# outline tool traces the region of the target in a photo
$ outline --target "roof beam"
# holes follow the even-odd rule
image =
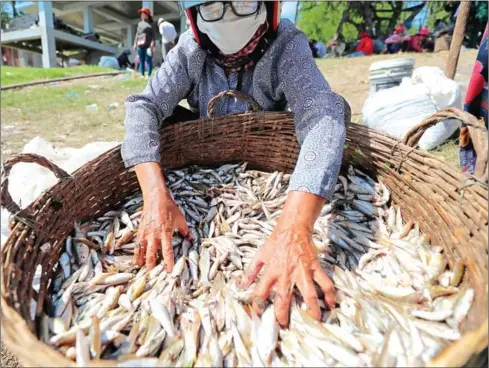
[[[95,8],[94,7],[93,12],[100,15],[107,19],[117,22],[121,23],[126,24],[131,22],[131,19],[121,15],[114,11],[106,8]]]
[[[63,10],[69,11],[70,10],[81,10],[86,7],[89,6],[96,7],[100,7],[110,3],[110,1],[96,1],[98,2],[92,1],[77,1],[79,2],[66,3],[62,2],[64,3],[61,8]],[[58,6],[61,2],[56,2]]]
[[[114,22],[105,24],[102,26],[104,30],[111,31],[128,28],[126,27],[129,25],[134,25],[140,22],[140,18],[136,18],[122,24],[119,22]],[[156,15],[155,14],[154,19],[156,19],[161,16],[162,17],[169,21],[176,20],[180,20],[180,15],[178,15],[173,13],[169,13],[167,14],[162,14]]]
[[[105,52],[111,54],[115,53],[116,49],[114,47],[103,44],[96,42],[84,39],[80,37],[56,30],[54,30],[54,34],[56,39],[58,39],[69,42],[76,45]]]
[[[31,28],[14,31],[6,32],[2,32],[1,37],[0,44],[5,44],[10,42],[14,42],[30,40],[35,39],[40,39],[41,35],[40,27]]]
[[[93,8],[101,7],[110,3],[109,1],[91,2],[80,1],[75,3],[63,4],[63,2],[57,1],[53,1],[53,7],[56,9],[55,14],[58,17],[73,13],[82,12],[85,7],[90,6]]]
[[[176,13],[180,14],[180,10],[176,2],[162,1],[158,1],[159,4],[163,6],[167,9],[171,11],[178,12]]]
[[[111,33],[109,29],[108,31],[104,26],[103,28],[99,26],[95,25],[94,27],[94,31],[99,35],[101,39],[111,42],[120,42],[121,38],[121,36],[116,34]],[[68,24],[70,27],[77,31],[84,33],[84,29],[75,25]]]
[[[120,35],[114,34],[109,31],[111,30],[106,30],[105,27],[101,27],[96,25],[94,25],[94,31],[99,35],[101,39],[111,42],[119,42],[122,38]],[[65,22],[65,24],[69,26],[73,29],[79,32],[84,33],[84,28],[70,22]]]

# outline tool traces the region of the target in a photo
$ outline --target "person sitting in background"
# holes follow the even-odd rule
[[[326,48],[327,46],[327,54],[331,55],[333,57],[341,57],[345,51],[346,47],[346,44],[343,35],[340,33],[336,33],[331,40],[327,43]]]
[[[360,39],[358,44],[354,52],[348,55],[348,57],[367,56],[372,55],[374,52],[374,43],[368,32],[362,32],[360,35],[359,39]]]
[[[317,41],[315,47],[317,51],[317,54],[318,58],[323,58],[326,54],[327,53],[325,44],[321,41]]]
[[[429,35],[429,31],[428,27],[424,26],[423,26],[417,34],[411,37],[408,47],[406,51],[417,52],[425,52],[426,48],[424,47],[423,43]]]
[[[162,37],[162,60],[165,61],[168,53],[175,45],[175,40],[177,36],[177,33],[173,24],[167,21],[163,18],[159,18],[158,25],[159,31]]]
[[[397,53],[402,49],[402,46],[404,41],[403,30],[403,26],[401,25],[396,28],[394,33],[389,37],[385,40],[385,42],[387,49],[388,53],[392,54]]]
[[[313,55],[314,58],[316,58],[318,57],[318,53],[316,47],[317,40],[313,39],[309,41],[309,46]]]
[[[134,68],[134,64],[130,62],[129,57],[130,54],[131,56],[131,50],[129,49],[125,49],[117,59],[120,69],[130,68]]]
[[[139,69],[140,64],[140,60],[139,55],[136,55],[134,59],[134,65],[133,72],[133,76],[136,76]],[[145,68],[148,69],[148,63],[146,60]]]
[[[374,39],[374,53],[377,54],[383,54],[387,52],[387,50],[385,42],[382,37],[376,37],[378,38]]]

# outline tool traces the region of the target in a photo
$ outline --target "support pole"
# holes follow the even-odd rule
[[[151,13],[152,16],[154,16],[154,2],[152,1],[142,1],[142,7],[145,7],[149,9]]]
[[[132,25],[128,25],[127,30],[126,48],[132,49],[134,41],[134,26]]]
[[[91,6],[87,6],[83,9],[84,25],[84,33],[89,33],[93,32],[94,27],[93,14],[93,9]]]
[[[180,32],[181,34],[185,32],[187,29],[187,18],[185,14],[182,14],[180,18]]]
[[[465,30],[470,8],[473,2],[469,1],[461,1],[459,7],[458,13],[454,30],[447,63],[445,70],[445,74],[449,79],[454,79],[456,72],[459,57],[464,37]]]
[[[53,12],[52,7],[52,1],[39,1],[38,4],[39,21],[39,25],[41,32],[42,58],[43,67],[46,68],[56,67],[56,44],[54,34]]]

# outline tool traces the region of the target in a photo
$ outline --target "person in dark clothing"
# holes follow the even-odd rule
[[[421,29],[417,34],[411,37],[408,46],[407,51],[410,52],[425,52],[426,48],[424,44],[425,40],[427,39],[429,35],[429,31],[428,27],[425,26],[421,28]]]
[[[119,66],[121,69],[128,68],[126,67],[134,68],[134,64],[130,62],[129,57],[129,56],[131,53],[130,49],[125,49],[117,59],[119,64]]]
[[[152,55],[155,49],[155,41],[157,37],[156,27],[151,15],[151,11],[147,8],[142,8],[137,12],[141,15],[141,20],[138,24],[136,36],[135,38],[134,49],[138,51],[140,61],[139,66],[140,72],[143,77],[145,76],[145,64],[148,63],[148,78],[152,72]]]
[[[312,39],[312,40],[309,41],[309,45],[314,58],[317,58],[318,56],[318,51],[316,47],[317,40]]]

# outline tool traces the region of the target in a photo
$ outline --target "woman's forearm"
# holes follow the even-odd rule
[[[325,198],[314,194],[297,191],[290,191],[287,196],[283,211],[278,224],[280,226],[285,224],[291,222],[297,225],[302,225],[312,231],[315,222],[319,216],[325,202]]]
[[[150,198],[160,197],[164,197],[171,198],[170,193],[165,183],[163,175],[161,168],[159,164],[155,162],[147,162],[136,165],[135,168],[136,173],[143,195],[145,201]]]

